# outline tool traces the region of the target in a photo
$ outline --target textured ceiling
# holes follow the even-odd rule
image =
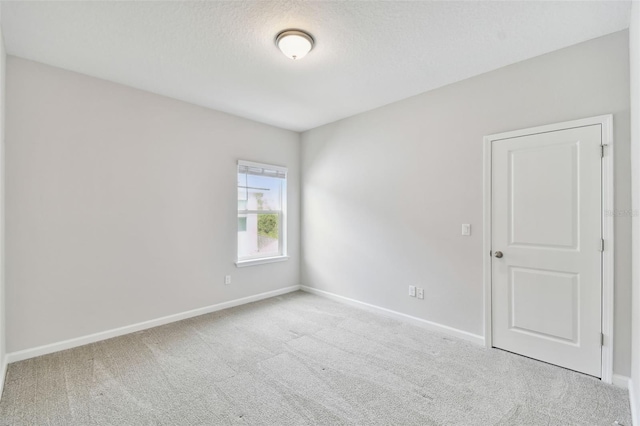
[[[105,2],[92,1],[52,2],[2,2],[2,26],[7,50],[10,54],[109,80],[292,130],[302,131],[544,53],[627,28],[629,23],[630,2],[479,2],[311,1]],[[306,58],[295,62],[282,55],[274,45],[274,37],[280,30],[292,27],[306,29],[316,38],[316,47]]]

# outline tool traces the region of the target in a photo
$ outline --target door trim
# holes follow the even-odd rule
[[[601,125],[602,143],[605,147],[602,162],[602,235],[604,246],[602,270],[602,331],[604,335],[602,351],[601,381],[611,384],[613,379],[614,308],[614,213],[614,181],[613,156],[614,152],[613,141],[613,115],[605,115],[513,131],[490,135],[484,137],[483,146],[484,164],[483,169],[483,279],[484,301],[484,331],[485,347],[492,348],[492,276],[491,237],[492,201],[491,197],[492,155],[492,143],[499,140],[572,128],[596,125]]]

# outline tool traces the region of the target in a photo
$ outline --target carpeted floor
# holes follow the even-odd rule
[[[0,408],[0,425],[213,425],[236,424],[269,425],[377,425],[631,425],[627,392],[590,377],[498,350],[491,350],[309,294],[298,292],[10,365]]]

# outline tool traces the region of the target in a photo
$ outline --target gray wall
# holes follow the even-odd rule
[[[630,45],[630,57],[631,109],[631,152],[632,174],[632,204],[634,212],[640,212],[640,4],[633,2],[632,7],[629,33]],[[640,399],[640,217],[633,217],[632,236],[632,332],[631,370],[632,406],[635,406],[635,425],[639,421]]]
[[[6,348],[6,319],[5,274],[5,198],[4,194],[5,180],[5,97],[6,55],[4,41],[2,34],[2,30],[0,27],[0,368],[3,368],[5,362]],[[4,383],[4,377],[0,372],[0,396]]]
[[[250,295],[299,284],[299,134],[30,61],[9,57],[7,64],[7,124],[6,145],[7,301],[7,349],[11,352],[78,337]],[[236,161],[240,159],[289,166],[289,261],[236,269],[234,264],[236,243]],[[224,286],[224,274],[232,274],[233,285]]]
[[[630,209],[629,62],[628,35],[625,31],[574,46],[510,66],[305,132],[302,136],[302,169],[304,185],[302,195],[302,284],[477,334],[483,334],[482,232],[482,141],[484,135],[610,113],[614,113],[616,209]],[[630,280],[631,218],[623,216],[616,221],[615,373],[629,376],[630,371]],[[407,288],[411,284],[425,288],[425,300],[407,297]],[[472,237],[460,236],[461,223],[472,224]]]

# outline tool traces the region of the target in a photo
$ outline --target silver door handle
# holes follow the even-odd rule
[[[497,258],[501,258],[503,257],[503,253],[500,251],[496,251],[495,253],[495,257]]]

